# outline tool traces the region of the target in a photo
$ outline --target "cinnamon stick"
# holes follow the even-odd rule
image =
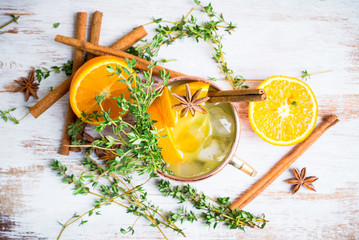
[[[100,36],[102,20],[103,13],[99,11],[97,11],[93,14],[90,33],[89,41],[94,44],[98,44]],[[76,116],[73,112],[71,107],[69,104],[68,109],[67,116],[70,114],[72,118],[72,122],[66,122],[65,125],[65,129],[66,133],[64,133],[68,140],[67,146],[69,145],[70,141],[70,136],[68,136],[67,131],[69,125],[77,120]],[[61,147],[69,149],[72,151],[76,151],[78,152],[82,150],[78,147],[72,147],[71,149],[64,144],[63,143]],[[90,53],[88,53],[86,57],[86,61],[90,60],[95,56]],[[80,50],[82,53],[81,58],[81,65],[82,63],[83,55],[84,51]],[[81,40],[85,40],[85,35],[84,38],[78,38],[77,36],[77,39]],[[77,68],[73,69],[74,74],[78,69],[79,68]],[[82,138],[81,134],[79,134],[78,138]],[[79,50],[78,48],[74,51]],[[61,150],[60,153],[61,155]]]
[[[207,95],[211,98],[207,101],[211,103],[220,102],[224,103],[223,102],[227,103],[234,102],[248,102],[263,101],[266,99],[266,95],[263,89],[236,89],[238,90],[233,90],[213,91],[209,91]]]
[[[32,107],[29,110],[32,115],[36,118],[37,118],[56,102],[63,96],[67,93],[70,87],[73,76],[72,74],[71,76],[67,78],[64,82],[52,91]],[[144,35],[143,29],[140,31],[133,31],[126,35],[131,37],[123,37],[112,46],[116,46],[116,50],[119,44],[120,45],[127,46],[135,44],[137,42],[138,36],[140,36]],[[122,48],[124,49],[118,49],[124,51],[128,49]],[[129,42],[132,41],[134,42]]]
[[[61,143],[59,154],[62,155],[69,155],[70,148],[69,146],[71,143],[71,138],[69,134],[68,133],[68,127],[73,123],[76,121],[76,116],[73,112],[70,104],[69,102],[66,115],[65,120],[64,128]],[[77,151],[79,150],[73,148],[71,150]]]
[[[87,51],[96,55],[109,55],[116,56],[123,59],[127,58],[128,59],[133,59],[137,60],[136,68],[145,71],[149,71],[148,65],[152,64],[148,61],[123,51],[116,50],[106,47],[99,45],[95,45],[88,42],[83,41],[60,35],[55,36],[55,41]],[[165,71],[170,73],[170,78],[181,76],[185,76],[184,74],[173,71],[159,66],[155,66],[152,70],[153,74],[160,76],[160,70],[164,69]]]
[[[134,29],[133,28],[132,34],[128,34],[111,46],[111,48],[124,51],[128,49],[132,46],[133,46],[132,42],[137,42],[143,38],[147,35],[147,32],[143,26],[142,25],[138,27]]]
[[[90,42],[93,44],[98,45],[99,43],[100,33],[101,29],[102,19],[103,13],[99,11],[96,11],[93,15],[92,21],[90,34],[89,41]],[[87,53],[86,60],[87,61],[94,57],[94,55],[90,53]],[[86,40],[84,39],[79,39],[82,40]]]
[[[60,152],[58,152],[62,155],[69,155],[69,150],[70,150],[69,146],[71,143],[71,138],[68,134],[68,126],[76,121],[76,116],[72,110],[72,109],[69,102],[66,116],[65,120],[65,124],[64,128],[63,135],[61,142]],[[78,12],[77,15],[76,39],[84,40],[86,36],[87,14],[86,12]],[[79,49],[75,49],[74,51],[73,64],[72,72],[75,73],[82,64],[83,63],[84,51]]]
[[[87,13],[85,12],[79,12],[78,11],[77,16],[76,38],[81,40],[85,39],[86,34],[87,18]],[[76,49],[74,51],[73,62],[73,66],[72,71],[73,73],[77,71],[83,63],[83,61],[84,51]]]
[[[306,139],[294,147],[278,162],[274,166],[271,170],[252,186],[245,194],[235,201],[232,204],[230,208],[233,210],[237,208],[242,209],[256,197],[262,192],[296,160],[321,136],[331,127],[339,121],[336,115],[330,115],[324,119]]]
[[[73,74],[70,76],[62,83],[57,87],[38,102],[32,107],[29,110],[30,114],[34,116],[36,118],[38,117],[50,107],[58,100],[67,93],[70,87],[73,76]]]

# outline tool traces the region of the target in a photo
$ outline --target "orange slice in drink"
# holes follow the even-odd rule
[[[127,100],[130,94],[125,83],[118,81],[121,79],[126,79],[130,76],[123,71],[120,77],[116,74],[109,76],[111,73],[107,71],[107,66],[111,66],[115,70],[117,65],[122,71],[122,68],[126,68],[131,72],[127,67],[127,63],[118,58],[107,56],[102,56],[91,59],[82,66],[79,69],[75,74],[72,81],[70,89],[70,104],[75,114],[89,124],[100,124],[98,123],[104,119],[101,117],[97,118],[84,119],[81,113],[90,114],[96,113],[100,114],[102,110],[95,99],[96,96],[100,96],[101,94],[105,94],[105,98],[102,102],[103,111],[110,111],[110,118],[114,119],[125,114],[120,114],[123,110],[117,106],[117,100],[113,99],[113,97],[120,97],[122,93]],[[133,71],[132,74],[136,75]]]
[[[258,87],[264,89],[267,95],[267,100],[259,102],[253,102],[249,103],[249,120],[252,127],[259,137],[272,144],[286,146],[295,144],[302,141],[311,133],[315,126],[318,113],[318,106],[314,94],[308,85],[299,79],[282,76],[273,76],[262,82]]]
[[[209,87],[209,84],[201,82],[190,82],[185,84],[184,83],[176,86],[171,89],[171,92],[184,96],[186,95],[186,84],[190,87],[191,93],[192,96],[197,90],[202,89],[197,99],[199,99],[207,96]],[[182,120],[188,121],[192,121],[190,120],[194,117],[188,112],[183,118],[179,118],[180,112],[182,110],[176,110],[176,114],[178,121],[184,121]],[[181,102],[172,96],[171,97],[171,102],[172,106],[179,103]],[[202,114],[200,113],[196,113],[196,115],[198,114]]]
[[[174,110],[172,110],[172,103],[171,98],[173,98],[170,93],[167,87],[165,87],[162,94],[158,99],[157,101],[159,101],[161,112],[165,122],[168,127],[173,128],[175,125],[176,118],[176,114]]]
[[[157,98],[151,105],[148,109],[148,113],[151,115],[150,118],[157,121],[154,125],[156,127],[158,132],[160,136],[164,136],[166,137],[161,137],[157,145],[161,148],[161,152],[163,160],[168,163],[173,164],[179,163],[183,161],[183,157],[176,147],[172,137],[172,132],[167,126],[161,111],[161,104],[159,100],[159,98]]]
[[[190,88],[192,95],[199,89],[203,89],[198,97],[198,99],[201,98],[205,97],[207,95],[209,87],[209,84],[202,82],[191,82],[187,83]],[[186,84],[181,84],[174,87],[173,87],[171,92],[181,95],[186,95]]]

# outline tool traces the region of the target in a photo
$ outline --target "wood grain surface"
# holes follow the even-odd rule
[[[320,179],[314,183],[317,193],[302,189],[293,196],[290,192],[290,186],[283,181],[291,177],[289,169],[244,209],[256,214],[264,213],[269,221],[265,229],[229,230],[220,225],[215,231],[199,223],[182,225],[188,239],[359,239],[359,53],[359,1],[351,0],[299,1],[275,0],[271,1],[225,0],[212,2],[215,10],[224,14],[225,18],[237,24],[238,28],[233,34],[224,38],[224,50],[230,66],[238,73],[247,78],[262,79],[275,75],[300,76],[301,70],[307,69],[309,73],[333,70],[329,73],[314,76],[306,82],[312,87],[319,104],[319,118],[331,113],[337,114],[341,122],[328,131],[301,157],[292,166],[298,168],[307,167],[307,173]],[[0,239],[55,239],[62,228],[56,221],[65,221],[75,212],[80,213],[89,209],[93,201],[86,196],[73,196],[70,187],[66,188],[48,166],[54,158],[68,164],[69,168],[80,169],[81,154],[72,152],[69,157],[58,155],[68,101],[67,95],[37,119],[29,115],[18,125],[0,121]],[[49,67],[62,64],[72,58],[73,48],[54,42],[55,35],[74,36],[76,12],[85,11],[91,14],[97,10],[103,12],[100,45],[110,46],[133,28],[151,21],[152,17],[173,20],[177,20],[195,6],[190,0],[152,1],[78,0],[47,1],[14,0],[0,2],[0,24],[9,21],[11,14],[20,15],[19,24],[12,24],[3,29],[4,34],[0,34],[0,111],[16,107],[15,116],[21,117],[27,113],[27,108],[38,101],[32,97],[26,104],[23,94],[15,92],[14,80],[27,76],[32,67]],[[239,103],[242,130],[238,154],[259,171],[256,180],[230,166],[211,178],[194,184],[196,188],[213,196],[229,196],[234,200],[271,168],[291,148],[271,145],[261,140],[252,130],[248,121],[246,103]],[[156,228],[149,227],[147,221],[141,220],[136,225],[134,235],[122,235],[119,228],[131,225],[136,218],[113,206],[102,209],[102,215],[93,217],[83,226],[73,225],[66,230],[62,239],[162,239],[161,235]],[[165,67],[185,74],[203,77],[221,77],[207,44],[186,39],[160,50],[160,58],[177,59],[166,64]],[[178,208],[175,200],[161,196],[153,183],[149,183],[147,187],[152,200],[167,210]],[[40,99],[49,92],[49,88],[59,86],[66,77],[62,74],[52,74],[49,78],[42,81],[38,93]],[[184,239],[180,236],[166,229],[167,236],[171,239]],[[154,34],[153,27],[146,26],[150,36]],[[260,82],[250,82],[250,87],[256,87]],[[223,87],[230,88],[227,82],[219,82]],[[61,22],[58,28],[51,27],[55,22]]]

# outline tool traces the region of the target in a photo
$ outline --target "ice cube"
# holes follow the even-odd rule
[[[224,142],[212,136],[209,136],[205,141],[198,155],[198,160],[203,161],[213,160],[216,161],[220,161],[224,160],[224,159],[227,154],[229,149]]]
[[[199,149],[203,142],[208,136],[210,131],[209,119],[208,114],[196,114],[193,118],[186,122],[188,124],[182,124],[185,122],[181,122],[182,125],[176,125],[174,132],[176,147],[180,150],[184,152],[193,152]]]
[[[214,106],[216,107],[212,107],[209,111],[211,125],[212,123],[213,135],[214,135],[218,137],[229,137],[234,131],[234,123],[230,121],[233,117],[230,112],[229,112],[225,109],[224,108],[219,106]]]

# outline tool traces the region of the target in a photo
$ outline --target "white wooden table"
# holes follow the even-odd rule
[[[277,0],[273,1],[228,0],[213,2],[214,9],[239,26],[231,36],[225,36],[224,44],[227,60],[234,70],[247,78],[261,79],[276,75],[300,76],[304,68],[310,73],[332,70],[334,72],[313,76],[308,82],[318,99],[320,117],[330,113],[336,113],[341,121],[326,133],[304,154],[292,165],[299,168],[307,167],[307,173],[320,178],[315,184],[317,193],[302,189],[295,195],[290,194],[290,186],[283,181],[291,176],[289,169],[257,198],[247,206],[246,210],[256,214],[264,213],[269,221],[265,229],[229,230],[221,225],[214,231],[199,223],[182,225],[189,239],[359,239],[359,156],[359,1],[323,1]],[[55,239],[62,227],[56,222],[66,220],[75,212],[81,213],[89,209],[93,201],[86,196],[73,196],[70,187],[66,188],[49,166],[52,159],[58,159],[75,169],[82,158],[81,154],[72,152],[69,157],[58,154],[68,100],[67,95],[36,120],[30,115],[17,125],[0,121],[0,239]],[[27,111],[26,106],[32,106],[38,101],[32,98],[25,104],[23,93],[13,93],[15,86],[13,80],[26,77],[31,67],[48,67],[61,64],[72,58],[72,48],[53,42],[56,34],[74,36],[75,13],[79,11],[93,12],[97,10],[104,12],[100,44],[108,46],[135,27],[151,21],[152,17],[176,20],[195,6],[191,1],[114,1],[78,1],[14,0],[0,2],[0,24],[9,20],[8,14],[20,15],[19,24],[13,24],[4,29],[5,34],[0,35],[0,110],[17,107],[15,115],[21,118]],[[270,169],[292,147],[280,147],[271,145],[261,140],[252,130],[248,121],[246,104],[241,104],[242,133],[238,153],[259,171],[255,180],[229,166],[212,178],[193,184],[196,188],[212,196],[230,196],[233,200]],[[139,221],[135,228],[135,235],[122,235],[119,230],[132,224],[136,218],[113,206],[102,209],[102,215],[93,217],[83,226],[71,226],[64,234],[62,239],[158,239],[163,238],[156,228],[149,227],[146,221]],[[169,68],[189,75],[221,77],[216,65],[210,58],[211,51],[205,43],[196,44],[192,39],[186,39],[161,50],[161,57],[178,60],[165,65]],[[168,210],[178,208],[175,200],[160,195],[153,182],[147,186],[152,199]],[[50,87],[56,87],[66,78],[63,74],[54,74],[42,82],[38,94],[41,100],[48,92]],[[171,240],[184,238],[168,230],[166,234]],[[55,29],[52,24],[60,21],[60,26]],[[154,34],[150,26],[147,31]],[[259,83],[252,83],[251,88]],[[229,87],[225,82],[221,85]]]

